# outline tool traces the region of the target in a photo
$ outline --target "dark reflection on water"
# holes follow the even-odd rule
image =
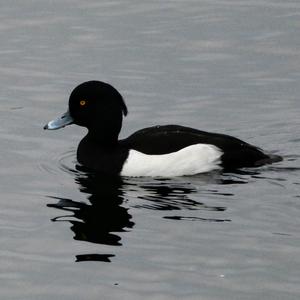
[[[228,219],[223,219],[207,218],[194,217],[178,216],[167,216],[163,217],[166,219],[177,220],[184,220],[195,221],[199,221],[216,222],[229,222],[232,220]]]
[[[202,202],[193,199],[189,196],[198,192],[194,187],[190,187],[185,183],[180,183],[180,182],[176,184],[163,181],[154,185],[154,184],[141,185],[145,192],[143,195],[138,196],[139,199],[146,200],[142,203],[134,206],[138,208],[143,208],[157,210],[173,211],[176,210],[199,210],[220,211],[224,211],[227,209],[224,207],[207,205]]]
[[[110,254],[84,254],[80,255],[76,255],[76,262],[93,261],[107,262],[111,262],[110,258],[114,257],[116,255]]]
[[[232,173],[216,172],[189,177],[171,178],[131,178],[109,177],[96,173],[91,172],[78,165],[75,170],[68,167],[64,162],[60,160],[60,169],[73,176],[79,187],[80,192],[87,195],[87,203],[66,198],[49,196],[59,201],[46,205],[69,213],[65,215],[60,215],[52,219],[53,222],[67,222],[71,224],[70,228],[74,234],[74,239],[82,241],[112,246],[122,246],[122,239],[119,233],[131,230],[135,224],[130,213],[130,209],[123,206],[124,202],[128,200],[129,207],[137,209],[147,209],[166,212],[164,219],[179,221],[224,222],[231,222],[229,218],[201,216],[198,214],[185,216],[184,211],[224,212],[227,208],[223,206],[215,205],[206,198],[212,196],[232,197],[233,193],[220,192],[218,187],[224,185],[247,184],[250,178],[260,178],[260,169],[250,170],[239,170]],[[110,253],[103,254],[93,253],[76,255],[76,261],[95,261],[110,262],[115,255]],[[68,153],[64,160],[70,158],[72,153]],[[200,194],[203,200],[199,201]],[[176,214],[170,215],[175,210]]]
[[[220,172],[201,174],[195,176],[172,179],[158,179],[152,180],[146,179],[139,179],[131,180],[131,184],[135,184],[138,189],[143,191],[137,196],[139,199],[146,200],[134,206],[137,208],[143,208],[157,210],[173,211],[174,210],[195,210],[218,211],[225,211],[227,207],[209,205],[197,200],[192,199],[193,194],[197,194],[200,192],[193,183],[205,187],[205,189],[201,191],[201,195],[214,194],[225,196],[233,196],[233,193],[228,193],[220,192],[216,189],[208,189],[211,183],[215,185],[238,184],[244,184],[248,182],[238,177],[225,177]]]
[[[54,222],[61,221],[67,221],[71,223],[71,229],[74,233],[74,239],[96,243],[116,246],[121,245],[121,239],[116,233],[125,231],[135,226],[131,220],[132,216],[128,213],[128,209],[121,206],[124,200],[122,186],[122,180],[119,178],[109,178],[90,173],[82,173],[78,172],[75,176],[75,180],[78,184],[81,192],[88,194],[89,204],[72,200],[55,197],[50,197],[60,200],[55,204],[48,204],[49,207],[53,207],[62,210],[72,212],[72,216],[59,216],[53,219]]]

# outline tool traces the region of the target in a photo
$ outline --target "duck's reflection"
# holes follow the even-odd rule
[[[228,194],[220,193],[215,190],[207,190],[205,187],[209,186],[209,183],[216,183],[216,177],[213,181],[213,174],[203,175],[185,178],[159,179],[150,180],[139,179],[131,180],[131,184],[135,187],[138,200],[131,207],[146,209],[165,211],[166,213],[165,219],[177,220],[181,220],[217,222],[227,222],[231,220],[223,218],[199,217],[199,212],[194,214],[196,216],[186,216],[185,212],[195,210],[221,212],[225,211],[227,207],[212,204],[207,198],[208,195],[212,196],[213,195],[231,196],[234,194]],[[226,184],[226,182],[218,182],[218,184]],[[200,196],[205,201],[199,200]],[[204,189],[200,190],[196,187],[200,187]],[[177,215],[173,215],[175,211]],[[194,181],[197,184],[193,184]]]
[[[233,194],[222,194],[215,190],[209,190],[210,182],[215,186],[220,184],[247,183],[239,178],[232,179],[227,177],[220,182],[219,176],[215,177],[211,174],[185,179],[181,178],[177,179],[123,179],[119,177],[105,177],[94,173],[77,170],[75,173],[75,180],[78,185],[81,192],[87,195],[88,202],[80,202],[70,199],[55,197],[50,198],[57,199],[57,203],[47,205],[51,207],[68,212],[68,215],[61,215],[51,219],[55,222],[62,221],[71,223],[70,229],[74,232],[74,239],[77,240],[113,246],[122,246],[121,236],[117,233],[129,231],[133,228],[134,224],[128,207],[142,209],[147,209],[165,211],[166,215],[163,218],[171,220],[183,220],[217,222],[227,222],[231,220],[222,217],[222,213],[216,218],[206,218],[205,211],[224,212],[227,207],[213,205],[214,201],[208,201],[207,195],[214,197],[217,195],[230,196]],[[76,255],[76,261],[88,261],[88,260],[109,262],[111,258],[115,254],[96,254],[91,253]],[[196,212],[192,215],[187,212],[192,210],[202,210],[201,214]],[[125,199],[129,197],[130,201],[126,203],[127,207],[124,207]],[[206,187],[199,192],[198,186]],[[203,201],[199,201],[200,196]]]
[[[97,174],[79,171],[75,173],[75,180],[78,184],[81,192],[87,194],[88,203],[80,202],[69,199],[54,197],[50,197],[59,200],[56,204],[48,204],[48,207],[52,207],[69,212],[72,214],[59,216],[52,219],[53,222],[62,221],[68,221],[71,225],[71,229],[74,233],[74,239],[84,241],[101,244],[117,246],[121,246],[121,237],[116,233],[126,231],[133,227],[134,223],[131,221],[132,217],[129,213],[127,208],[122,206],[124,199],[122,186],[123,184],[121,178],[109,178]],[[76,261],[98,260],[99,261],[110,261],[110,257],[115,256],[112,254],[88,254],[76,256]]]

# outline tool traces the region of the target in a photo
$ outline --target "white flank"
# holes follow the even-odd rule
[[[208,172],[213,170],[220,169],[220,158],[223,153],[220,149],[213,145],[205,144],[195,144],[182,149],[176,152],[160,155],[148,155],[134,150],[130,150],[129,155],[125,163],[121,172],[122,176],[140,177],[145,176],[151,176],[168,177],[188,175],[192,175],[200,173]]]

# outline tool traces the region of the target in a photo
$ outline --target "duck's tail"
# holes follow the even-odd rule
[[[266,155],[267,157],[257,161],[255,164],[257,166],[261,166],[266,164],[270,164],[282,161],[283,159],[283,157],[275,154],[268,154]]]

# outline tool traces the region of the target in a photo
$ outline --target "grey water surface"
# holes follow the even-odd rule
[[[55,0],[47,1],[21,0],[0,1],[0,155],[0,299],[199,299],[203,300],[246,299],[300,299],[300,293],[300,99],[300,2],[273,0],[185,0],[153,1],[121,0],[105,1]],[[121,138],[138,129],[157,124],[179,124],[233,135],[284,157],[284,161],[276,164],[229,174],[217,173],[175,178],[125,178],[113,182],[76,170],[75,148],[86,130],[75,126],[52,132],[43,131],[43,124],[66,111],[69,93],[77,84],[90,79],[108,81],[124,95],[130,113],[124,122]]]

